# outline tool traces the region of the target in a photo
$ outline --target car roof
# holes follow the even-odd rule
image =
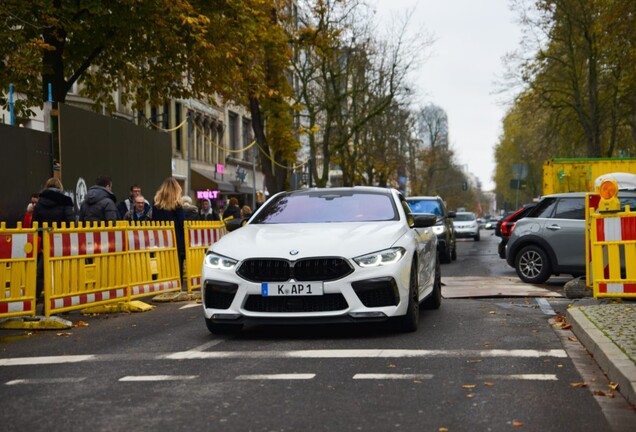
[[[443,199],[439,196],[408,196],[407,195],[406,200],[441,200]]]

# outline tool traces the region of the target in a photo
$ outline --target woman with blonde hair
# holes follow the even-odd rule
[[[182,280],[183,278],[183,261],[185,257],[184,224],[185,215],[181,200],[182,194],[182,189],[177,180],[172,177],[169,177],[164,180],[154,197],[154,202],[152,210],[153,221],[172,221],[174,224],[179,260],[179,268]]]

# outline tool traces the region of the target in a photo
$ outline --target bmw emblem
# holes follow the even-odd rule
[[[294,256],[298,254],[299,252],[300,251],[294,249],[289,252],[289,254]]]

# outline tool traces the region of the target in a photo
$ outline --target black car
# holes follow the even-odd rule
[[[438,249],[441,263],[448,263],[457,259],[456,248],[456,233],[453,220],[457,214],[453,211],[448,211],[442,198],[438,196],[414,196],[405,198],[413,214],[433,214],[437,216],[437,221],[433,228],[433,232],[438,236]]]

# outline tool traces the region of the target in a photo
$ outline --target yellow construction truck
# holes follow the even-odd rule
[[[567,192],[590,192],[594,191],[594,182],[599,176],[610,173],[625,173],[636,174],[636,158],[559,158],[547,160],[543,166],[543,195]]]

